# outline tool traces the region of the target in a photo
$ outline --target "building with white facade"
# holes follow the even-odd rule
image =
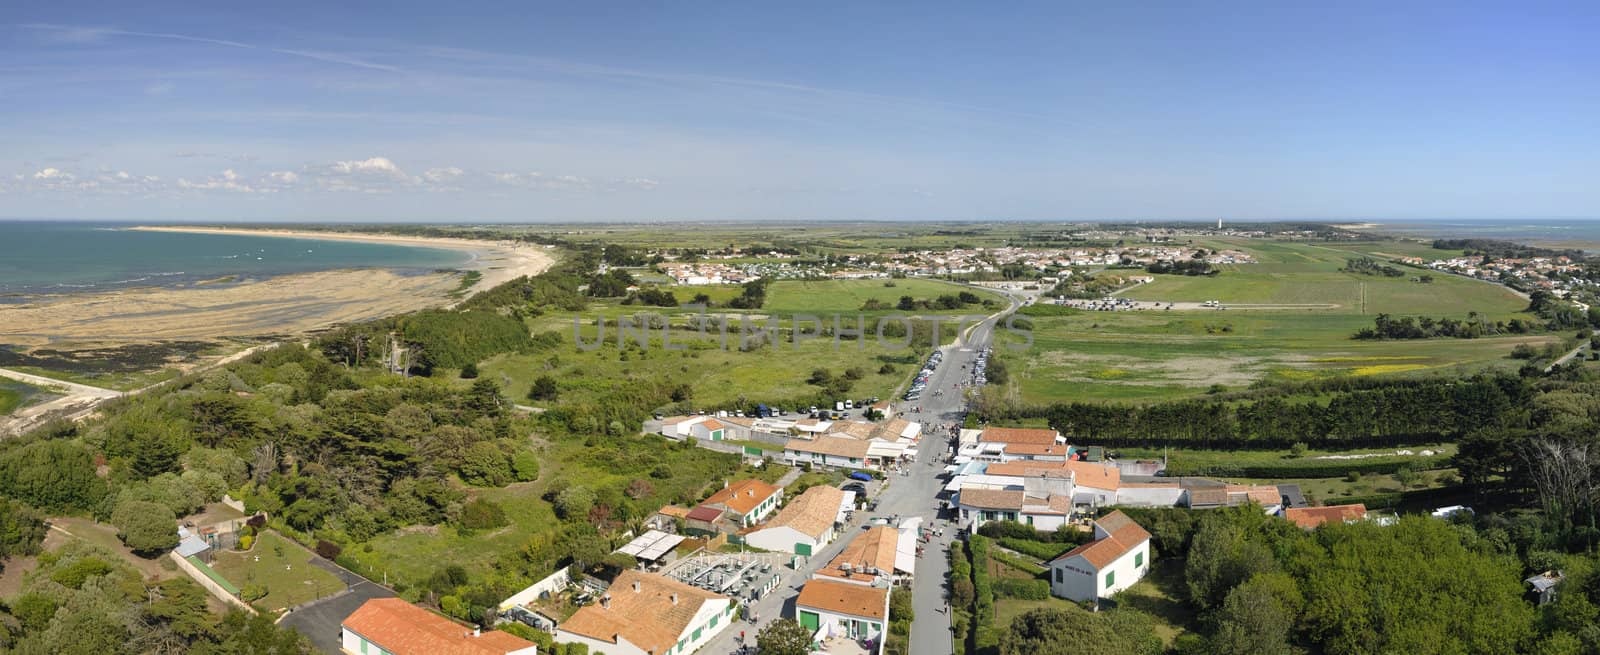
[[[1095,541],[1080,546],[1059,556],[1050,562],[1052,595],[1079,602],[1095,600],[1111,596],[1141,580],[1150,568],[1150,534],[1121,511],[1114,511],[1094,522]]]
[[[619,575],[598,603],[582,607],[571,617],[557,626],[553,639],[559,643],[580,643],[586,645],[591,653],[610,655],[685,655],[698,649],[736,621],[734,606],[728,597],[655,574],[631,570]]]

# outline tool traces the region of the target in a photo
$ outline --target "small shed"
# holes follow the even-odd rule
[[[1537,604],[1542,606],[1552,602],[1556,599],[1556,591],[1564,576],[1561,571],[1546,571],[1546,572],[1533,576],[1524,581],[1531,586],[1531,593],[1536,599]]]

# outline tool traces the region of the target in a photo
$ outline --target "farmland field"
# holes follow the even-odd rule
[[[918,300],[933,300],[942,295],[952,295],[965,291],[996,302],[1003,308],[1004,299],[994,292],[970,286],[935,280],[919,279],[866,279],[813,281],[789,280],[773,282],[768,291],[768,300],[761,310],[773,313],[855,313],[871,298],[892,309],[902,296],[910,296]],[[980,305],[971,305],[961,310],[949,310],[949,313],[966,313],[975,315],[988,313]],[[917,310],[917,314],[938,313],[928,310]]]
[[[1143,300],[1329,305],[1302,309],[1156,310],[1112,312],[1066,311],[1033,318],[1033,344],[1025,349],[1009,350],[1004,336],[999,351],[1020,383],[1021,399],[1030,402],[1069,400],[1159,400],[1194,395],[1218,385],[1238,389],[1260,380],[1291,381],[1341,376],[1463,374],[1486,369],[1514,369],[1521,363],[1506,356],[1522,342],[1538,346],[1558,340],[1558,335],[1542,334],[1485,338],[1358,342],[1350,337],[1361,328],[1371,326],[1376,313],[1464,318],[1473,310],[1493,321],[1533,316],[1519,313],[1527,302],[1502,286],[1435,273],[1432,283],[1339,272],[1345,258],[1363,250],[1343,250],[1308,244],[1272,242],[1227,242],[1254,254],[1260,263],[1225,266],[1217,277],[1158,276],[1155,282],[1131,289],[1125,296]]]

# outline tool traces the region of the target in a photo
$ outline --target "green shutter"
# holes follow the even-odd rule
[[[691,639],[694,641],[697,641],[701,639],[702,632],[702,628],[696,628],[692,633]]]
[[[814,633],[820,628],[820,617],[816,612],[799,611],[799,623],[808,630],[808,632]]]
[[[1134,562],[1136,567],[1143,566],[1143,553],[1141,552],[1135,554]]]
[[[797,542],[795,545],[795,552],[797,555],[812,556],[812,546],[809,544]]]
[[[1114,585],[1114,571],[1107,573],[1105,579],[1105,586],[1109,588]]]

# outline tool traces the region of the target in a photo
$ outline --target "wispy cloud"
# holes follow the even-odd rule
[[[107,27],[31,23],[20,25],[24,28],[56,35],[62,41],[74,43],[94,43],[109,37],[120,37],[158,39],[241,49],[261,51],[354,67],[391,72],[401,72],[398,67],[366,60],[345,54],[290,48],[267,46],[232,40],[176,33],[129,30]]]

